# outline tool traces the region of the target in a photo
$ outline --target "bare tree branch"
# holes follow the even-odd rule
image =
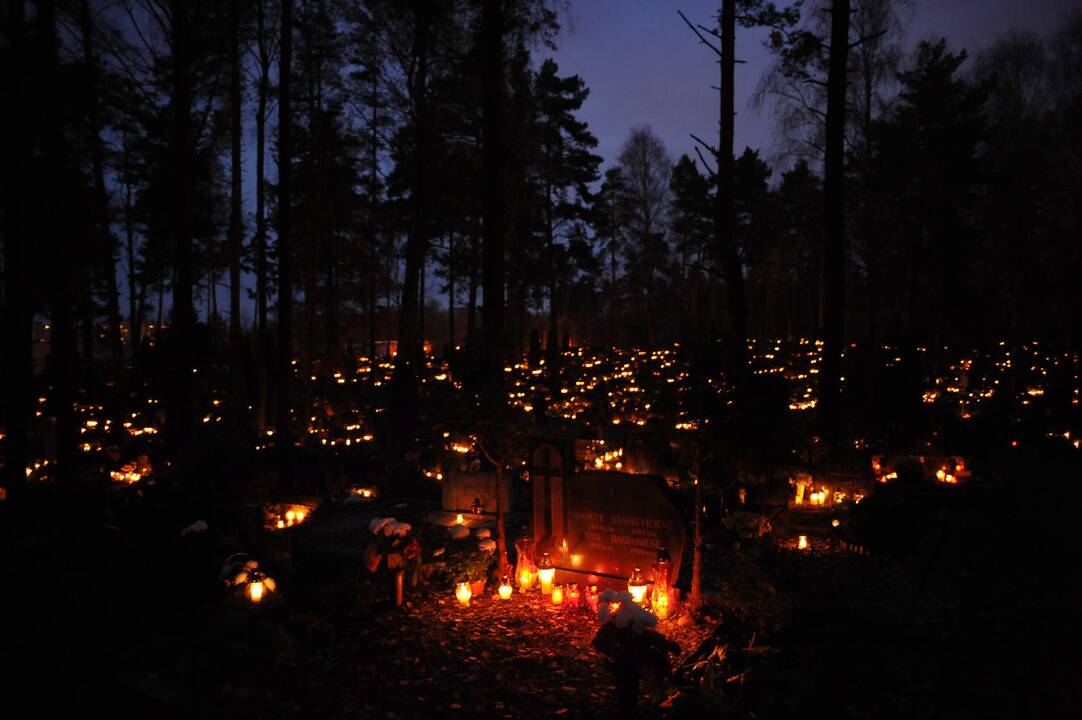
[[[862,37],[849,45],[849,49],[853,49],[861,45],[884,35],[887,33],[887,28],[868,36]]]
[[[716,170],[710,168],[705,159],[702,155],[700,148],[696,145],[695,150],[701,163],[708,174],[713,177],[716,177],[717,173]]]
[[[716,158],[719,152],[715,148],[692,133],[689,133],[690,137],[698,143],[704,147]]]
[[[702,34],[696,26],[691,23],[681,10],[676,10],[680,16],[692,31],[698,37],[700,41],[714,52],[720,57],[721,53],[720,49],[709,42]]]

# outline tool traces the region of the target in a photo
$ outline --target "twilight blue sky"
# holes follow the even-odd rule
[[[719,84],[716,57],[696,39],[676,13],[679,8],[692,20],[711,27],[720,0],[577,0],[561,18],[562,29],[556,41],[559,49],[553,54],[563,74],[579,74],[591,90],[580,117],[587,121],[600,142],[598,151],[609,167],[632,126],[649,124],[663,140],[674,160],[685,152],[695,157],[689,131],[707,140],[717,136],[718,95],[710,86]],[[1082,7],[1082,0],[915,0],[902,46],[907,48],[928,37],[945,36],[952,49],[966,48],[972,56],[1000,35],[1012,29],[1037,32],[1047,38],[1064,20],[1072,7]],[[736,67],[736,106],[735,150],[738,155],[746,145],[760,149],[764,158],[772,158],[774,122],[769,106],[757,111],[747,104],[770,60],[770,53],[762,46],[763,32],[737,28],[737,57],[747,62]]]

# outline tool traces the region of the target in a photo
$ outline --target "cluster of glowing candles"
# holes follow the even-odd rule
[[[520,592],[525,593],[533,589],[536,580],[539,584],[541,593],[548,596],[552,605],[572,609],[578,608],[584,604],[593,614],[598,611],[599,594],[597,585],[588,585],[581,589],[578,584],[555,585],[555,569],[546,552],[535,571],[525,567],[519,570],[517,580]],[[652,594],[648,594],[649,585],[642,574],[640,568],[636,568],[628,582],[628,588],[634,602],[652,609],[659,619],[663,620],[669,617],[671,609],[671,597],[669,587],[655,583]],[[473,597],[471,583],[460,582],[456,584],[455,595],[461,607],[468,608]],[[514,589],[510,575],[503,575],[497,590],[499,601],[511,601]]]
[[[306,509],[289,509],[284,514],[276,520],[276,529],[282,529],[291,527],[304,521],[306,517]]]

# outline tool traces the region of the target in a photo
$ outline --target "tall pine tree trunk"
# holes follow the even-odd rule
[[[291,414],[293,278],[292,211],[291,178],[292,174],[292,130],[291,97],[293,22],[293,0],[282,0],[279,102],[278,174],[279,178],[278,239],[279,272],[278,295],[278,347],[275,377],[277,388],[277,448],[279,463],[279,482],[286,487],[291,487],[294,481],[291,464],[292,448]]]
[[[546,188],[545,203],[545,233],[548,271],[548,285],[547,289],[549,298],[548,334],[546,348],[546,354],[550,386],[555,394],[558,380],[560,353],[558,331],[556,253],[553,220],[553,202],[551,188]]]
[[[239,0],[230,0],[230,120],[231,142],[231,187],[229,237],[230,247],[230,340],[235,349],[239,348],[241,332],[240,289],[240,271],[243,229],[242,225],[241,166],[241,75],[239,27]]]
[[[379,73],[373,68],[371,69],[369,102],[372,112],[369,142],[369,169],[370,183],[369,200],[371,211],[367,229],[368,247],[368,310],[369,358],[374,361],[376,354],[376,298],[377,268],[378,210],[380,201],[379,182],[379,163],[378,159],[380,118],[379,111],[380,102],[379,95]]]
[[[40,89],[42,147],[41,162],[42,174],[35,189],[42,200],[44,234],[46,246],[56,258],[55,276],[51,296],[50,370],[53,380],[53,392],[49,400],[56,419],[56,475],[62,485],[71,488],[77,480],[77,419],[74,410],[78,361],[75,308],[83,306],[77,290],[77,261],[71,252],[61,252],[67,240],[66,234],[72,229],[67,217],[56,213],[50,201],[48,184],[50,176],[61,177],[65,175],[65,142],[62,115],[58,106],[58,45],[54,1],[44,0],[38,3],[37,36],[39,78],[37,84]]]
[[[325,269],[324,312],[325,338],[328,360],[335,367],[340,360],[340,351],[338,337],[338,296],[336,264],[336,257],[333,233],[325,231],[324,249],[325,253],[324,265]]]
[[[448,345],[450,350],[454,350],[455,344],[455,256],[454,252],[455,248],[455,235],[452,229],[448,236],[448,328]]]
[[[242,224],[241,165],[241,73],[239,23],[239,0],[230,0],[229,17],[230,29],[230,99],[231,184],[229,235],[230,278],[230,396],[228,405],[230,430],[238,441],[242,433],[242,420],[248,400],[244,392],[244,353],[242,348],[240,290],[242,238],[243,228]]]
[[[702,560],[704,542],[702,533],[703,513],[703,503],[702,480],[697,471],[694,478],[695,488],[694,527],[692,569],[689,603],[689,611],[693,616],[697,617],[701,610],[702,602]]]
[[[376,252],[376,232],[375,228],[369,228],[369,256],[368,309],[368,341],[369,349],[368,356],[373,362],[376,355],[376,310],[377,304],[376,281],[377,274],[376,269],[377,265]]]
[[[125,182],[125,243],[127,267],[127,283],[129,314],[129,339],[133,364],[137,366],[141,337],[141,326],[142,322],[139,304],[140,296],[137,291],[136,255],[131,182],[126,177]],[[124,145],[125,167],[127,167],[127,139],[125,136]]]
[[[191,392],[192,362],[190,351],[195,323],[193,300],[193,274],[191,212],[193,148],[192,133],[192,84],[188,27],[190,6],[182,0],[171,0],[173,68],[172,108],[173,130],[172,144],[174,188],[172,202],[172,224],[174,248],[174,275],[172,293],[171,369],[173,376],[170,386],[172,392],[168,406],[168,436],[175,465],[182,469],[188,462],[192,430],[192,413]]]
[[[302,176],[307,192],[300,193],[298,207],[303,210],[300,220],[302,231],[297,247],[303,289],[302,324],[304,339],[298,348],[299,360],[309,362],[318,351],[321,328],[317,324],[318,296],[318,278],[322,247],[322,173],[323,169],[319,109],[321,105],[321,63],[318,48],[313,53],[312,23],[301,22],[297,28],[306,52],[302,55],[300,76],[304,82],[299,97],[302,103],[306,102],[308,121],[308,144],[299,157],[304,157],[307,149],[311,167]],[[314,0],[301,7],[318,4],[320,0]]]
[[[828,441],[835,442],[839,439],[841,420],[841,350],[844,339],[845,305],[845,221],[844,198],[844,142],[850,0],[834,0],[831,10],[831,34],[828,77],[824,169],[824,267],[823,366],[820,378],[820,416],[823,434]]]
[[[610,224],[613,234],[609,242],[610,260],[609,314],[609,345],[614,347],[617,343],[616,319],[617,315],[617,291],[616,278],[617,270],[615,216],[615,199],[610,206],[611,210]]]
[[[33,373],[32,342],[33,328],[27,281],[34,273],[30,263],[26,189],[28,180],[20,172],[3,172],[6,205],[3,250],[4,286],[3,323],[4,350],[0,355],[0,368],[5,379],[2,384],[6,412],[3,481],[12,503],[21,501],[26,485],[24,469],[28,463],[28,435]],[[19,66],[30,61],[26,43],[24,4],[20,2],[8,3],[5,34],[9,44],[8,51],[15,60],[5,68],[4,88],[9,90],[0,97],[9,108],[28,108],[29,84],[27,74]],[[12,111],[9,116],[9,133],[4,134],[6,153],[13,167],[30,168],[27,138],[29,113]]]
[[[484,291],[482,317],[484,377],[486,385],[493,389],[493,398],[502,385],[505,347],[504,328],[505,270],[505,243],[504,152],[503,131],[504,55],[503,36],[504,12],[502,0],[483,0],[481,16],[482,104],[482,162],[483,190],[482,194],[483,244],[482,282]]]
[[[257,90],[256,137],[256,195],[255,240],[256,305],[257,381],[255,404],[256,426],[262,428],[267,424],[268,385],[269,370],[273,363],[268,328],[268,278],[265,161],[266,125],[271,63],[269,44],[265,22],[265,0],[256,2],[257,44],[259,63],[259,73]]]
[[[470,244],[470,258],[467,299],[466,328],[466,344],[472,350],[476,344],[476,321],[478,278],[479,239],[476,228],[472,228],[469,240]]]
[[[96,212],[96,220],[101,239],[100,256],[102,276],[106,283],[109,324],[109,338],[114,370],[119,373],[123,366],[123,341],[121,330],[118,291],[114,253],[115,243],[110,227],[110,213],[104,177],[104,151],[101,136],[101,124],[98,105],[98,72],[97,59],[94,54],[93,31],[88,0],[82,0],[80,6],[80,20],[83,45],[83,57],[88,77],[87,127],[91,153],[91,167],[93,178]]]
[[[421,259],[419,280],[418,287],[418,306],[417,335],[418,351],[421,357],[423,357],[425,330],[426,281],[427,261],[427,241],[423,247]]]
[[[316,147],[318,174],[316,201],[314,205],[317,209],[316,227],[318,231],[320,254],[320,268],[324,286],[321,300],[323,315],[323,346],[327,361],[334,367],[339,362],[335,238],[327,218],[331,211],[332,200],[329,178],[333,171],[329,157],[328,138],[332,137],[330,123],[326,118],[323,106],[324,71],[325,67],[322,43],[317,43],[316,66],[316,87],[315,120],[312,125],[316,138]],[[320,0],[318,10],[321,25],[326,16],[326,4]]]
[[[721,52],[721,79],[718,157],[718,189],[715,206],[716,240],[722,263],[726,287],[734,356],[739,362],[739,367],[743,367],[748,333],[747,304],[742,267],[737,245],[734,203],[733,150],[735,117],[734,104],[735,32],[735,0],[723,0],[720,18]]]
[[[428,106],[429,35],[431,30],[425,3],[419,3],[414,10],[414,27],[413,40],[416,59],[411,91],[414,108],[414,154],[411,172],[412,209],[406,246],[405,263],[399,320],[398,351],[395,366],[395,387],[401,418],[412,420],[412,399],[416,392],[415,364],[419,356],[419,284],[425,249],[427,226],[426,218],[427,189],[426,176],[429,123]]]

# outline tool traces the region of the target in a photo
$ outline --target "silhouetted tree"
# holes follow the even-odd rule
[[[689,156],[683,154],[674,166],[670,183],[672,202],[672,229],[676,249],[680,257],[682,284],[682,304],[688,311],[681,319],[681,336],[710,332],[713,323],[712,310],[709,306],[709,286],[713,284],[715,273],[709,262],[713,256],[710,247],[713,242],[713,209],[710,194],[710,184]]]
[[[607,319],[608,336],[606,341],[611,345],[615,345],[618,337],[616,328],[618,324],[621,292],[618,280],[619,257],[624,251],[626,215],[626,181],[619,165],[606,170],[601,185],[593,199],[593,209],[591,220],[599,246],[599,251],[602,256],[606,256],[607,273],[602,283]]]
[[[666,235],[669,207],[669,183],[672,171],[672,162],[662,143],[648,126],[633,129],[622,147],[619,157],[620,168],[626,180],[627,224],[630,243],[626,253],[629,288],[641,288],[641,295],[636,300],[645,331],[644,341],[649,345],[654,341],[653,295],[660,271],[668,261],[669,250]]]
[[[536,109],[532,142],[537,152],[534,169],[540,187],[542,235],[546,253],[545,268],[549,306],[548,353],[549,371],[554,382],[559,368],[558,327],[559,304],[558,289],[561,283],[568,283],[571,266],[569,255],[570,232],[576,222],[584,222],[588,214],[589,184],[597,178],[597,168],[602,158],[590,152],[598,143],[585,123],[574,117],[589,93],[579,76],[559,77],[556,62],[547,59],[536,74],[534,89]]]

